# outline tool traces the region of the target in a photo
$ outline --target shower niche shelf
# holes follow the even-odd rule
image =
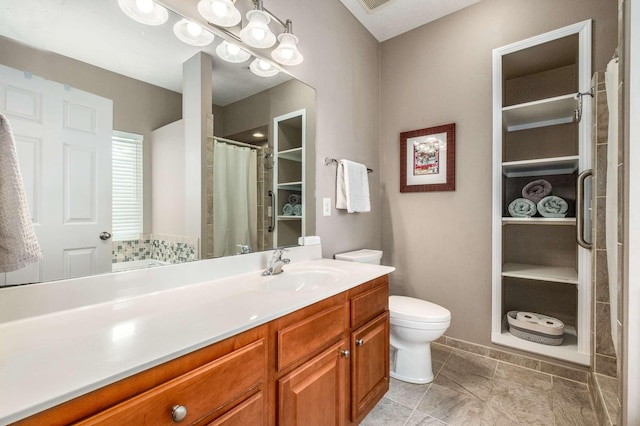
[[[492,327],[491,338],[493,343],[583,365],[591,364],[590,347],[591,253],[576,243],[578,221],[575,215],[583,211],[578,204],[576,185],[580,171],[590,168],[591,142],[591,117],[585,112],[577,122],[575,112],[578,107],[577,92],[589,92],[591,76],[591,20],[579,23],[493,50],[493,214],[492,275]],[[539,215],[529,218],[510,217],[507,206],[515,199],[522,197],[522,187],[536,179],[546,179],[553,187],[552,194],[564,199],[570,207],[565,218],[547,218]],[[536,312],[558,318],[565,323],[564,343],[558,346],[545,345],[518,338],[509,333],[505,315],[512,310]],[[584,95],[582,111],[591,111],[591,98]]]

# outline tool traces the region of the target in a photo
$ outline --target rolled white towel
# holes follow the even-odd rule
[[[298,204],[301,203],[301,195],[299,194],[290,194],[288,198],[288,202],[292,205]]]
[[[282,211],[283,211],[283,215],[290,216],[288,215],[293,215],[293,207],[291,204],[287,203],[284,203]]]
[[[568,205],[566,201],[559,197],[555,196],[547,196],[540,200],[537,205],[537,209],[540,214],[544,217],[551,218],[561,218],[565,217],[568,210]]]
[[[537,203],[543,198],[551,194],[552,190],[552,185],[547,181],[543,179],[539,179],[531,182],[526,185],[522,190],[522,197],[523,197],[535,203]]]
[[[302,204],[296,204],[294,205],[293,206],[293,215],[296,216],[301,216],[302,214]]]
[[[509,203],[508,210],[509,214],[513,217],[533,217],[536,213],[536,205],[531,201],[525,198],[518,198]]]

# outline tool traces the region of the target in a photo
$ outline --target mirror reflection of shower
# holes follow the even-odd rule
[[[213,192],[212,196],[213,208],[212,223],[213,257],[218,257],[260,251],[271,247],[271,240],[268,225],[269,204],[267,190],[271,187],[273,163],[273,150],[269,147],[267,125],[257,129],[253,129],[225,137],[214,137],[212,166]]]

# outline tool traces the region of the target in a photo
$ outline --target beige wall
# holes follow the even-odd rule
[[[491,313],[491,243],[492,133],[492,49],[590,18],[594,19],[594,71],[604,69],[616,46],[617,4],[611,0],[532,1],[528,0],[485,0],[468,8],[383,43],[381,47],[381,109],[380,113],[382,241],[386,262],[397,267],[392,276],[392,291],[430,300],[452,310],[452,324],[446,335],[490,346]],[[399,132],[456,122],[456,192],[399,194]]]
[[[292,19],[294,32],[300,39],[299,47],[305,58],[302,64],[290,69],[293,76],[316,89],[317,108],[315,161],[316,173],[316,233],[322,237],[323,253],[324,257],[331,257],[336,253],[359,248],[380,248],[380,228],[381,208],[379,196],[379,184],[381,175],[379,141],[379,43],[350,13],[338,0],[326,1],[306,0],[292,1],[272,0],[264,5],[278,16]],[[348,214],[343,210],[337,211],[333,206],[331,217],[322,216],[322,198],[330,197],[335,207],[335,187],[336,165],[324,166],[324,157],[352,159],[361,162],[374,169],[374,173],[370,174],[370,182],[372,211],[368,213]]]

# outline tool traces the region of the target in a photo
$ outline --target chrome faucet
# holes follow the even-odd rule
[[[269,264],[265,270],[262,275],[267,276],[279,274],[283,272],[283,266],[290,263],[290,259],[286,258],[282,258],[286,250],[282,248],[277,248],[274,252]]]
[[[240,251],[237,253],[238,255],[243,254],[248,254],[252,252],[252,251],[249,245],[241,244],[237,244],[237,248],[238,246]]]

